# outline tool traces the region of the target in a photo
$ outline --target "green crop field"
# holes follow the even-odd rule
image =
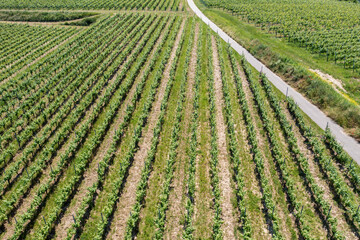
[[[3,0],[0,4],[0,9],[52,9],[56,10],[63,9],[83,9],[90,10],[94,9],[117,10],[128,10],[132,9],[139,10],[182,10],[180,4],[181,0],[142,0],[138,1],[124,0],[105,0],[101,1],[97,0],[56,0],[52,1],[46,0]]]
[[[245,20],[256,24],[279,37],[284,37],[291,41],[308,50],[323,55],[330,61],[336,62],[342,65],[346,68],[356,69],[360,68],[360,40],[359,36],[360,30],[360,5],[356,3],[347,3],[335,0],[273,0],[269,1],[259,0],[239,0],[241,1],[227,0],[220,1],[214,0],[205,0],[206,4],[212,7],[219,7],[224,8],[235,13]]]
[[[302,112],[292,98],[282,95],[265,76],[251,67],[248,62],[191,12],[186,2],[181,0],[105,1],[96,0],[66,1],[27,0],[1,1],[0,46],[0,239],[355,239],[360,238],[360,168],[336,141],[329,130],[323,131]]]
[[[340,125],[350,134],[360,141],[360,41],[359,34],[360,4],[348,1],[332,0],[328,1],[318,0],[273,0],[269,1],[257,0],[242,0],[238,1],[228,0],[221,1],[213,0],[197,1],[201,8],[217,24],[224,28],[231,36],[241,43],[256,57],[289,83]]]

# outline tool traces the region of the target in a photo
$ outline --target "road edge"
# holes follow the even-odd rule
[[[243,47],[239,44],[208,18],[207,18],[195,4],[193,0],[187,0],[187,2],[192,11],[206,24],[221,37],[224,41],[228,42],[235,51],[244,56],[247,61],[258,71],[264,73],[271,83],[280,91],[284,94],[293,98],[303,112],[311,118],[321,129],[325,130],[326,126],[328,126],[335,138],[343,147],[346,152],[360,165],[360,144],[353,138],[346,134],[341,126],[340,126],[330,118],[323,113],[319,108],[311,103],[303,96],[290,86],[277,75],[269,69],[252,55]]]

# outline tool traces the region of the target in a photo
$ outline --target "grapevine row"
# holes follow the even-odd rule
[[[348,165],[347,172],[349,175],[350,180],[352,184],[352,185],[357,192],[360,193],[360,177],[358,171],[356,167],[356,163],[353,164],[353,161],[349,155],[344,151],[343,147],[339,144],[331,133],[329,126],[325,131],[324,137],[324,141],[332,152],[332,156],[345,168],[347,167],[344,165]]]
[[[132,63],[135,60],[138,53],[146,42],[146,40],[151,34],[151,28],[143,42],[134,50],[135,54],[130,57],[128,63],[127,61],[124,67],[118,75],[114,83],[107,90],[104,96],[100,100],[89,117],[89,119],[81,126],[79,131],[76,132],[76,136],[72,144],[69,145],[69,149],[62,156],[60,162],[55,170],[52,169],[51,178],[58,179],[61,175],[57,176],[57,172],[61,173],[66,163],[77,150],[78,146],[82,143],[84,138],[88,132],[91,128],[92,124],[96,119],[98,115],[102,110],[102,109],[108,101],[108,100],[113,94],[121,82]],[[96,96],[100,91],[100,89],[104,86],[100,84],[91,92],[83,102],[81,106],[74,115],[74,118],[67,124],[73,124],[78,121],[79,117],[83,115],[83,111],[87,109],[89,105],[93,103]],[[123,61],[123,57],[127,56],[136,43],[134,40],[123,53],[124,55],[116,62],[115,62],[113,67],[108,70],[105,74],[101,76],[101,80],[100,82],[104,83],[108,81],[107,77],[111,76],[114,70],[116,70],[117,66]],[[34,170],[27,171],[31,177],[35,173],[40,173],[45,160],[54,154],[45,154],[43,158],[38,160],[37,165],[33,166]],[[52,182],[51,179],[48,182],[48,187],[53,186],[58,180]],[[57,134],[61,139],[65,136],[62,134]],[[142,35],[142,31],[137,34]],[[69,127],[65,126],[65,129],[69,129]],[[50,152],[54,148],[49,148]],[[28,179],[24,179],[25,181]],[[41,193],[41,187],[40,190]]]
[[[224,98],[225,106],[225,116],[227,127],[227,131],[230,139],[229,143],[230,157],[232,162],[235,175],[236,187],[236,193],[237,205],[240,212],[240,221],[242,224],[242,235],[244,239],[252,239],[252,230],[248,214],[246,211],[246,206],[244,198],[246,194],[244,187],[244,175],[242,169],[239,153],[240,151],[236,137],[235,128],[235,124],[233,118],[233,112],[230,100],[229,87],[225,75],[225,65],[223,56],[220,54],[222,51],[222,46],[219,41],[219,38],[216,38],[219,51],[219,58],[221,70],[222,82],[222,89]],[[232,51],[227,47],[227,53],[232,65],[235,65],[235,59]],[[239,73],[236,68],[232,69],[235,75]]]
[[[154,81],[151,85],[150,91],[148,96],[145,101],[141,114],[137,123],[135,127],[132,139],[128,146],[127,151],[124,157],[121,161],[120,169],[119,167],[118,171],[117,178],[113,184],[103,211],[101,213],[103,217],[104,221],[99,222],[97,225],[97,230],[96,234],[95,239],[101,239],[104,234],[106,226],[108,225],[108,219],[113,215],[118,198],[123,186],[126,177],[129,169],[134,159],[134,155],[137,149],[143,129],[147,121],[147,118],[152,106],[153,101],[154,102],[157,89],[160,84],[161,77],[167,61],[170,56],[171,48],[169,47],[165,50],[165,54],[161,60],[160,58],[160,65],[155,73],[154,77]],[[176,32],[180,25],[178,20],[177,23],[170,36],[170,47],[174,41]]]
[[[193,239],[193,233],[194,229],[193,224],[194,206],[195,192],[195,181],[196,163],[198,144],[197,135],[198,129],[199,99],[200,77],[202,58],[201,60],[202,52],[202,43],[203,28],[200,27],[198,40],[197,44],[197,54],[195,73],[194,94],[192,115],[191,119],[190,128],[190,148],[188,156],[189,160],[189,166],[187,184],[186,188],[187,192],[186,205],[185,207],[186,211],[184,225],[184,230],[182,235],[184,239]]]
[[[249,105],[248,105],[245,93],[242,86],[242,80],[238,74],[235,74],[235,82],[239,103],[242,110],[248,133],[248,140],[250,144],[254,162],[258,173],[259,177],[260,184],[263,192],[262,194],[262,198],[264,202],[266,214],[271,222],[273,234],[273,238],[282,239],[279,226],[279,220],[277,215],[275,211],[270,212],[275,208],[275,204],[273,203],[272,196],[268,183],[269,181],[265,174],[264,169],[264,160],[261,154],[255,128],[252,117],[251,117]],[[251,70],[246,68],[250,67],[246,63],[244,59],[242,59],[245,72],[250,74]],[[237,63],[233,62],[232,68],[237,70]]]
[[[191,32],[189,36],[188,46],[186,53],[184,67],[182,72],[182,76],[180,90],[180,95],[177,104],[175,120],[172,130],[170,142],[170,150],[167,158],[165,172],[165,179],[162,188],[159,201],[157,205],[158,214],[155,220],[156,227],[157,229],[154,238],[157,239],[163,239],[163,236],[165,228],[166,212],[168,208],[169,204],[170,186],[172,182],[174,175],[174,164],[177,158],[177,150],[179,143],[179,136],[181,122],[184,114],[183,111],[183,107],[185,99],[186,85],[188,74],[188,68],[190,57],[191,50],[192,50],[194,34],[194,26],[189,24],[191,29]]]
[[[100,161],[98,171],[97,181],[88,189],[88,193],[86,197],[82,202],[80,207],[77,211],[74,224],[71,226],[67,232],[67,239],[71,239],[74,234],[79,234],[79,228],[85,224],[84,220],[85,214],[91,210],[90,203],[93,201],[96,190],[101,189],[110,165],[115,157],[116,151],[124,135],[134,112],[136,106],[142,94],[146,81],[158,58],[162,47],[166,40],[169,32],[169,29],[165,31],[162,39],[154,53],[153,57],[151,59],[149,64],[136,88],[135,94],[128,105],[126,109],[124,120],[116,131],[111,145],[104,158]],[[155,34],[155,37],[147,48],[146,52],[143,56],[143,60],[138,62],[140,66],[145,59],[146,59],[156,40],[159,36],[161,32],[162,28],[159,28]],[[170,20],[170,26],[173,24],[174,18]]]
[[[155,158],[158,144],[159,144],[161,132],[168,106],[168,102],[173,85],[176,71],[180,54],[183,47],[184,38],[185,30],[187,26],[187,22],[184,23],[185,26],[180,34],[181,34],[179,44],[176,50],[174,58],[170,69],[170,73],[169,77],[161,104],[161,111],[159,116],[155,127],[153,131],[153,135],[151,144],[150,149],[147,154],[145,161],[144,166],[141,173],[140,180],[137,186],[136,195],[136,201],[132,208],[129,219],[127,221],[125,239],[132,239],[138,224],[140,212],[146,195],[146,191],[148,184],[148,179],[150,175],[152,169],[152,165]]]
[[[321,142],[315,135],[312,129],[306,126],[303,116],[293,99],[288,98],[288,109],[295,119],[296,122],[311,148],[316,158],[319,165],[324,171],[325,175],[328,179],[334,190],[339,197],[340,200],[346,209],[347,214],[351,217],[351,220],[355,225],[360,223],[360,215],[358,210],[358,206],[355,205],[354,196],[352,192],[342,178],[334,166],[330,157],[326,155],[325,151],[325,147],[321,143]]]
[[[208,69],[208,76],[207,80],[209,88],[209,93],[210,117],[209,117],[211,133],[211,148],[210,153],[211,157],[210,162],[210,170],[211,180],[212,192],[214,199],[213,203],[214,203],[215,214],[213,222],[213,227],[212,238],[217,239],[223,239],[221,227],[223,223],[221,217],[222,213],[220,195],[221,195],[220,191],[218,171],[218,148],[217,144],[216,117],[215,99],[214,78],[213,66],[214,62],[212,48],[209,48]],[[211,43],[211,35],[208,29],[207,35],[207,39],[208,43]]]

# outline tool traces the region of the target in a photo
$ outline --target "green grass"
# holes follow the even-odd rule
[[[317,214],[312,207],[311,200],[303,185],[303,181],[296,163],[291,160],[292,158],[287,149],[287,145],[282,137],[279,123],[276,119],[266,99],[265,93],[262,88],[259,88],[264,100],[264,103],[271,118],[275,128],[278,133],[278,140],[281,144],[281,148],[284,155],[288,159],[288,170],[294,180],[297,184],[299,191],[297,194],[300,200],[305,204],[304,213],[308,222],[313,224],[314,228],[311,231],[312,235],[321,238],[326,237],[321,227],[320,220]],[[256,195],[253,190],[253,186],[250,177],[254,171],[254,165],[251,158],[250,153],[244,149],[240,153],[244,168],[245,182],[245,187],[247,191],[245,196],[246,204],[249,210],[251,223],[253,230],[253,236],[256,238],[265,238],[261,234],[266,223],[262,211],[261,196]],[[274,189],[273,194],[274,200],[276,201],[278,210],[283,211],[286,217],[284,224],[288,230],[291,238],[296,238],[297,235],[293,221],[289,218],[290,214],[281,182],[278,176],[277,170],[271,155],[269,144],[258,115],[256,106],[254,106],[255,123],[260,131],[260,134],[265,146],[263,150],[269,164],[269,170],[270,174],[269,179],[272,179]],[[234,108],[234,114],[238,116],[235,120],[236,127],[238,136],[237,137],[240,146],[245,146],[247,143],[243,140],[247,137],[242,135],[246,133],[245,124],[242,119],[242,114],[237,104],[235,88],[233,81],[233,79],[229,80],[230,94]],[[323,132],[315,123],[309,122],[317,132],[322,134]],[[285,99],[285,97],[280,91],[276,90],[277,93],[280,99]],[[226,58],[225,64],[226,66],[230,64]],[[240,55],[236,54],[238,61],[240,61]],[[256,180],[254,175],[252,181]],[[255,69],[251,69],[256,73],[257,73]]]
[[[79,21],[68,22],[64,23],[64,25],[71,26],[89,26],[97,21],[98,17],[99,16],[93,16],[95,17],[90,17],[84,18]]]
[[[147,191],[146,202],[141,214],[142,216],[139,223],[139,232],[137,238],[140,239],[153,239],[156,228],[155,221],[158,213],[157,210],[159,198],[161,192],[164,179],[165,169],[170,147],[169,140],[171,138],[173,122],[175,118],[176,110],[180,92],[183,69],[185,63],[186,53],[189,41],[189,37],[190,31],[193,26],[190,22],[185,27],[183,48],[180,54],[176,72],[174,82],[169,99],[167,111],[165,118],[164,124],[162,129],[160,142],[158,146],[156,156],[154,161],[153,168],[149,182],[149,186]]]
[[[214,212],[211,208],[212,199],[212,195],[209,174],[210,144],[209,109],[207,78],[208,46],[209,46],[206,40],[206,26],[203,24],[200,25],[203,30],[202,39],[203,44],[202,48],[201,65],[201,72],[199,89],[200,93],[199,100],[199,132],[198,139],[199,147],[196,172],[196,179],[198,186],[196,196],[200,197],[195,200],[195,208],[197,212],[193,225],[195,229],[194,235],[196,239],[210,239],[212,234],[212,221]]]
[[[84,227],[84,231],[81,237],[83,239],[89,239],[96,234],[97,228],[97,224],[101,219],[101,214],[102,210],[107,202],[108,194],[112,189],[113,185],[112,184],[117,180],[118,175],[116,170],[120,168],[121,161],[126,154],[130,142],[133,136],[133,133],[141,115],[144,104],[148,97],[151,86],[154,81],[155,73],[157,71],[152,71],[149,75],[144,88],[143,92],[139,101],[137,105],[134,113],[130,121],[129,126],[123,138],[116,157],[115,156],[113,167],[110,168],[108,175],[104,183],[103,189],[103,193],[97,198],[93,209],[91,213],[88,221]],[[155,70],[159,67],[161,60],[165,54],[165,50],[169,44],[171,38],[168,38],[161,51],[162,51],[154,67]],[[175,23],[171,28],[170,36],[174,30]],[[148,125],[146,125],[143,130],[143,132],[146,132]]]
[[[258,83],[258,88],[264,100],[264,105],[267,110],[270,119],[277,134],[276,138],[280,145],[281,152],[283,153],[283,157],[286,157],[287,161],[287,169],[295,183],[298,183],[298,187],[297,198],[301,199],[301,203],[305,206],[304,216],[306,216],[307,222],[312,223],[313,228],[311,230],[312,236],[316,236],[316,238],[321,239],[325,238],[324,231],[318,231],[321,227],[321,221],[314,211],[313,206],[308,204],[311,200],[309,195],[307,194],[306,187],[301,176],[297,164],[293,160],[293,158],[288,150],[288,146],[282,132],[280,124],[276,118],[272,109],[267,99],[266,94],[263,88]],[[288,204],[285,200],[285,194],[283,190],[281,182],[278,177],[275,177],[274,182],[275,187],[276,191],[276,200],[287,216],[291,215],[288,209]],[[278,176],[277,167],[276,169],[275,163],[271,155],[271,148],[267,148],[270,146],[270,142],[266,140],[268,136],[264,135],[262,137],[264,138],[266,147],[265,151],[266,153],[266,157],[270,160],[271,172],[271,176]],[[291,237],[296,239],[296,233],[293,228],[296,226],[291,226],[291,219],[287,217],[287,225],[291,232]],[[285,97],[282,93],[281,96]],[[319,127],[315,124],[319,129]]]
[[[211,18],[217,24],[239,42],[246,47],[253,45],[261,44],[265,45],[272,51],[294,60],[300,65],[308,69],[319,69],[323,72],[327,73],[338,79],[341,79],[344,83],[345,89],[349,92],[349,96],[360,103],[360,71],[358,70],[354,72],[352,69],[344,69],[342,65],[336,64],[331,61],[326,61],[326,56],[317,54],[313,54],[301,47],[282,38],[275,37],[274,35],[262,30],[254,25],[255,24],[245,22],[238,17],[233,15],[230,13],[223,10],[205,8],[203,4],[199,4],[199,1],[197,0],[197,4],[205,14]]]
[[[231,74],[231,78],[226,78],[229,88],[228,88],[234,115],[234,122],[237,135],[236,134],[237,141],[241,150],[239,153],[241,163],[243,167],[244,181],[245,184],[244,189],[246,190],[245,199],[247,210],[249,214],[249,218],[251,222],[253,236],[255,239],[263,237],[262,233],[262,227],[266,225],[264,216],[262,212],[261,196],[257,195],[254,191],[259,191],[258,186],[254,172],[254,165],[252,161],[252,157],[250,153],[246,139],[246,125],[244,121],[241,109],[237,99],[236,87],[235,86],[233,77]],[[227,58],[225,58],[225,67],[230,70],[230,64]],[[254,187],[252,183],[256,182]]]
[[[256,57],[266,64],[266,65],[299,91],[351,134],[356,137],[360,138],[360,108],[358,104],[360,101],[360,80],[357,78],[360,74],[356,74],[354,79],[352,70],[346,69],[339,65],[336,65],[332,62],[326,62],[326,58],[317,54],[312,54],[306,50],[284,40],[265,32],[251,24],[245,22],[223,10],[206,8],[201,2],[196,0],[198,7],[213,21],[221,28],[252,53]],[[315,69],[319,69],[323,72],[328,73],[334,77],[343,81],[344,86],[348,93],[338,93],[329,83],[322,80],[308,70],[310,68]]]

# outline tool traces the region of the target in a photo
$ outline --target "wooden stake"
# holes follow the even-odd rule
[[[332,206],[331,206],[328,212],[327,217],[328,218],[331,210],[332,208]]]
[[[353,73],[355,69],[355,60],[353,60]]]
[[[328,60],[328,49],[326,54],[327,62]]]

